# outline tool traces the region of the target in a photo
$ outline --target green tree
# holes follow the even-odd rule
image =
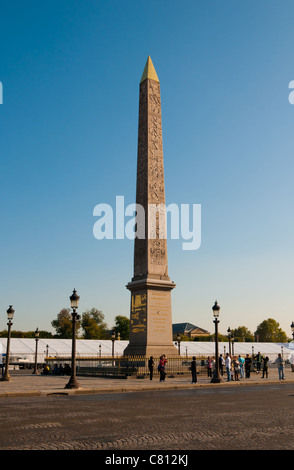
[[[127,340],[129,339],[130,329],[130,320],[126,316],[118,315],[115,318],[115,324],[114,329],[116,336],[119,332],[121,340]]]
[[[95,308],[91,308],[93,309],[83,312],[82,316],[81,325],[84,332],[82,336],[86,339],[107,339],[109,336],[107,329],[107,325],[104,321],[104,316],[102,312]]]
[[[218,341],[221,342],[226,342],[228,341],[228,337],[224,335],[223,335],[220,333],[218,333]],[[205,338],[204,341],[215,341],[215,333],[211,335],[206,337],[202,337]]]
[[[11,337],[14,338],[35,338],[35,331],[27,331],[27,332],[12,330],[11,333]],[[42,338],[53,338],[53,337],[52,333],[44,330],[39,330],[39,337]],[[0,332],[0,337],[7,337],[8,335],[8,331],[6,330]]]
[[[57,316],[57,318],[51,322],[52,327],[56,330],[56,336],[59,338],[69,339],[72,338],[72,315],[71,317],[70,309],[62,309]],[[77,330],[77,332],[80,327],[80,323],[78,321],[76,326]]]
[[[53,338],[53,334],[50,332],[44,330],[40,330],[39,333],[39,337],[44,339],[49,338]],[[35,337],[35,332],[33,332],[33,337]]]
[[[234,341],[237,342],[243,342],[241,341],[250,342],[254,342],[254,334],[249,331],[247,327],[243,326],[239,326],[238,328],[232,330],[232,336],[234,337]]]
[[[259,337],[259,341],[264,342],[287,342],[287,336],[285,332],[281,329],[279,323],[270,317],[269,319],[265,320],[260,324],[258,325],[254,335]]]
[[[214,334],[212,335],[194,336],[193,341],[198,342],[207,342],[214,341]],[[220,333],[218,337],[219,341],[222,341]]]

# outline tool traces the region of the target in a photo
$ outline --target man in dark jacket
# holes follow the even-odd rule
[[[153,376],[154,364],[154,360],[153,356],[151,356],[148,362],[148,366],[150,375],[150,380],[152,380]]]
[[[250,378],[250,373],[252,360],[251,359],[249,356],[249,354],[247,354],[245,360],[245,378]]]
[[[263,357],[263,373],[262,378],[264,378],[265,374],[267,379],[268,377],[268,366],[269,358],[267,355],[264,359]]]
[[[259,373],[261,369],[261,367],[262,357],[260,352],[257,352],[259,353],[255,356],[257,368],[257,373]]]
[[[192,383],[197,383],[197,368],[196,363],[196,359],[195,355],[192,359],[191,366],[190,370],[191,368],[192,379]]]

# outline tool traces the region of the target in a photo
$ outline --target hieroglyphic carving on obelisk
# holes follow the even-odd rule
[[[145,211],[145,238],[135,238],[134,259],[134,275],[127,287],[131,292],[131,313],[130,342],[125,351],[125,355],[142,354],[146,355],[171,354],[178,353],[172,342],[171,291],[175,286],[168,275],[167,240],[163,235],[166,231],[165,195],[162,134],[161,105],[160,85],[157,75],[150,57],[149,56],[140,83],[137,170],[136,203],[141,205]]]

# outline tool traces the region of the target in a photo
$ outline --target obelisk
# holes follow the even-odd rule
[[[165,198],[162,134],[160,83],[149,55],[140,83],[137,170],[136,204],[144,208],[145,214],[143,231],[145,236],[135,237],[134,258],[134,276],[127,286],[131,293],[130,334],[129,346],[124,350],[124,355],[133,355],[158,356],[162,354],[169,355],[177,355],[177,348],[173,345],[172,336],[171,291],[175,286],[168,276],[168,267],[166,229]],[[140,231],[137,226],[137,236]]]

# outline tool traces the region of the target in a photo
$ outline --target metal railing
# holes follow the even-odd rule
[[[76,360],[77,373],[80,375],[104,375],[111,374],[120,375],[124,374],[130,376],[144,377],[149,375],[148,361],[149,357],[138,355],[139,356],[117,357],[107,356],[77,357]],[[191,374],[190,367],[193,356],[181,356],[177,355],[167,357],[166,372],[167,376],[172,376],[187,375]],[[71,357],[63,357],[47,357],[46,362],[49,366],[52,372],[56,364],[59,366],[71,365]],[[199,355],[196,356],[197,372],[200,374],[207,374],[207,368],[206,364],[207,356]],[[154,357],[154,367],[153,371],[154,375],[159,374],[158,369],[159,357]],[[253,360],[251,368],[252,373],[256,371],[256,364]],[[269,368],[276,368],[275,361],[270,361]],[[286,362],[286,365],[290,367]]]
[[[98,357],[77,357],[76,360],[77,371],[80,375],[84,371],[86,376],[92,371],[93,375],[98,375],[97,371],[106,374],[108,370],[112,372],[115,370],[118,374],[124,372],[128,375],[142,376],[143,377],[149,375],[149,370],[148,363],[149,357],[143,356],[113,357],[108,356],[96,358]],[[189,367],[190,368],[192,357],[182,356],[167,357],[167,363],[165,368],[168,376],[183,375],[191,374]],[[55,364],[65,366],[63,365],[71,363],[71,357],[56,357],[52,358],[48,357],[46,361],[52,371]],[[206,368],[204,362],[206,358],[202,356],[196,357],[197,367],[199,372],[206,371]],[[154,357],[154,374],[158,374],[159,357]]]

